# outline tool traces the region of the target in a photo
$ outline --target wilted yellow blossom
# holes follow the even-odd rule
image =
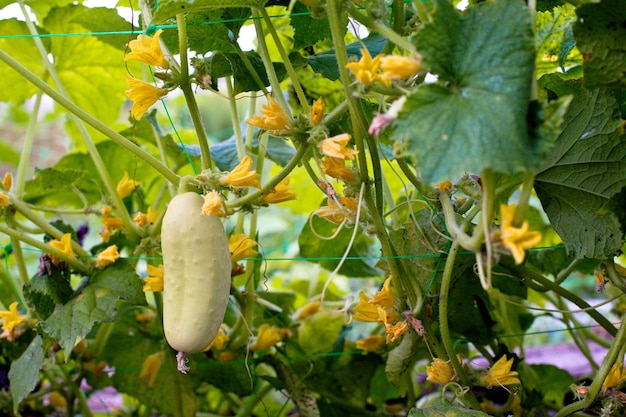
[[[354,313],[353,318],[355,320],[367,322],[382,322],[382,319],[379,314],[377,306],[369,303],[369,299],[362,290],[359,294],[359,302],[353,309]]]
[[[428,366],[426,370],[427,376],[427,380],[435,383],[444,385],[450,382],[454,379],[454,374],[451,366],[448,361],[444,361],[438,358],[435,358],[430,366]]]
[[[259,327],[256,340],[249,348],[253,351],[262,351],[274,346],[292,333],[288,329],[280,328],[264,323]]]
[[[161,366],[163,362],[165,352],[161,351],[147,356],[143,362],[141,371],[139,377],[147,384],[149,388],[152,388]]]
[[[107,217],[103,219],[103,228],[100,232],[103,242],[108,243],[111,235],[113,231],[119,229],[123,228],[123,223],[122,219],[115,217]]]
[[[268,104],[262,106],[262,111],[263,117],[254,115],[252,119],[246,120],[246,123],[271,132],[278,132],[289,129],[287,116],[283,109],[271,96],[267,96]]]
[[[626,380],[626,373],[623,367],[623,363],[621,362],[613,365],[602,385],[602,390],[604,393],[607,389],[615,387]]]
[[[503,355],[480,379],[481,384],[487,388],[491,388],[494,386],[498,386],[515,385],[520,384],[517,371],[510,371],[514,361],[513,358],[508,359]]]
[[[232,234],[229,238],[229,250],[231,253],[231,258],[233,262],[241,259],[254,257],[259,253],[253,249],[258,243],[245,234]]]
[[[116,191],[120,198],[124,198],[131,194],[132,191],[139,186],[139,182],[129,178],[128,172],[125,172],[123,177],[118,183],[116,187]]]
[[[168,91],[154,86],[145,82],[126,76],[127,85],[131,88],[125,92],[127,96],[133,103],[131,110],[131,115],[137,120],[141,119],[150,107],[160,99],[166,95]]]
[[[363,350],[364,355],[369,352],[377,352],[383,349],[386,342],[385,337],[378,335],[374,335],[372,336],[368,336],[356,341],[355,347],[360,350]]]
[[[222,196],[216,191],[211,191],[204,196],[204,201],[203,205],[201,209],[201,215],[209,215],[214,214],[220,217],[224,217],[225,215],[222,204]]]
[[[13,302],[9,307],[9,311],[0,311],[0,317],[3,321],[2,327],[3,331],[2,335],[0,335],[0,338],[5,338],[9,341],[14,341],[18,334],[16,329],[21,323],[25,322],[26,318],[25,316],[20,315],[17,311],[18,302]]]
[[[364,48],[361,49],[362,57],[358,62],[351,62],[345,65],[355,76],[360,83],[367,86],[377,81],[379,81],[386,85],[390,84],[389,80],[381,78],[380,74],[377,73],[380,68],[381,62],[381,56],[379,56],[372,58],[368,50]]]
[[[322,140],[319,145],[322,153],[327,156],[335,158],[353,160],[358,153],[358,151],[347,147],[346,146],[349,142],[351,138],[350,134],[344,133],[333,137]]]
[[[297,314],[295,318],[297,320],[301,320],[307,317],[311,316],[315,314],[321,310],[321,306],[319,302],[314,301],[307,304],[300,309]]]
[[[133,220],[139,227],[143,227],[147,225],[148,224],[148,220],[147,215],[143,213],[141,211],[137,213]]]
[[[255,170],[251,170],[252,164],[253,163],[252,158],[246,155],[234,169],[226,175],[220,178],[219,182],[223,185],[229,185],[237,187],[250,187],[261,188],[260,180],[260,176]]]
[[[102,268],[110,264],[115,262],[116,260],[120,258],[120,254],[118,253],[118,249],[116,245],[111,245],[105,249],[105,250],[98,254],[96,260],[96,264],[98,268]]]
[[[268,204],[275,204],[296,199],[297,195],[294,193],[290,192],[292,188],[289,186],[290,178],[285,178],[279,183],[269,192],[262,197],[262,201]]]
[[[346,167],[344,159],[340,158],[328,157],[328,156],[323,159],[322,164],[322,171],[327,175],[334,178],[343,180],[347,183],[354,183],[356,179],[356,175],[352,169]]]
[[[62,236],[60,240],[55,239],[48,242],[48,244],[54,248],[59,250],[64,253],[68,256],[73,258],[75,256],[73,250],[71,246],[71,233],[67,233]],[[50,258],[52,262],[55,266],[59,266],[62,260],[52,255],[51,254]]]
[[[510,251],[517,264],[521,264],[525,258],[525,250],[533,247],[541,241],[541,233],[537,231],[528,231],[528,221],[524,221],[521,227],[514,227],[513,222],[517,205],[501,205],[501,224],[500,231],[494,234],[494,238]]]
[[[147,36],[142,34],[138,35],[137,39],[129,42],[128,46],[131,50],[131,52],[125,56],[125,61],[131,60],[135,60],[154,66],[160,67],[165,69],[169,68],[169,64],[164,56],[159,43],[159,37],[164,30],[160,29],[155,32],[154,37]]]
[[[314,103],[311,109],[310,120],[313,126],[320,124],[323,120],[324,116],[324,103],[322,98],[320,96]]]
[[[356,219],[356,213],[358,206],[358,200],[350,197],[343,197],[339,199],[340,206],[333,201],[329,201],[327,206],[323,206],[317,209],[313,214],[323,218],[336,224],[340,224],[344,222],[348,222],[353,223]]]
[[[387,343],[391,343],[395,341],[403,335],[409,331],[410,327],[406,321],[402,320],[397,322],[393,324],[390,324],[386,322],[384,324],[387,335],[386,340]]]
[[[144,279],[144,284],[143,291],[146,292],[150,291],[155,292],[159,292],[163,290],[164,283],[163,278],[164,277],[163,266],[162,264],[157,267],[148,264],[147,267],[148,277]]]

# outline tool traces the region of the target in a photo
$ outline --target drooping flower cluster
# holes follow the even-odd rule
[[[383,283],[383,288],[370,299],[362,290],[359,294],[359,303],[353,309],[353,320],[369,322],[379,322],[384,325],[386,333],[386,342],[391,343],[397,340],[403,335],[409,331],[410,327],[406,320],[402,319],[402,316],[397,312],[398,308],[395,298],[391,290],[391,276]]]
[[[131,52],[125,56],[125,61],[134,60],[166,70],[169,68],[169,63],[165,57],[160,46],[159,40],[162,30],[158,30],[153,37],[145,35],[139,35],[137,39],[129,42],[128,46]],[[168,93],[167,89],[157,87],[151,84],[136,79],[127,75],[126,80],[130,89],[126,91],[126,94],[133,103],[131,110],[131,115],[137,120],[141,119],[151,106]]]

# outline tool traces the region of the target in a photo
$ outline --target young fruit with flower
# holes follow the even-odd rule
[[[10,393],[0,403],[1,412],[40,411],[93,416],[94,391],[109,386],[131,399],[124,404],[137,414],[196,415],[286,415],[321,416],[337,410],[346,415],[512,414],[517,415],[592,413],[606,415],[625,412],[623,348],[626,337],[623,302],[624,189],[626,182],[624,119],[624,53],[609,40],[621,38],[618,1],[553,3],[497,0],[471,3],[464,11],[448,0],[422,2],[292,1],[288,7],[257,0],[139,1],[140,29],[133,27],[131,39],[84,31],[120,24],[117,10],[30,2],[22,20],[0,20],[7,34],[31,33],[29,39],[0,39],[3,100],[32,111],[19,160],[0,184],[0,233],[3,261],[0,317],[2,328],[0,366],[9,367]],[[533,321],[548,314],[570,331],[589,370],[589,383],[560,364],[534,364],[529,355]],[[36,130],[50,120],[40,115],[44,95],[56,103],[52,115],[64,112],[72,148],[53,166],[28,173]],[[82,39],[41,36],[58,33],[68,24]],[[255,32],[253,48],[235,42],[248,29]],[[600,358],[591,354],[590,340],[606,349]],[[359,38],[350,29],[357,23],[369,33]],[[598,310],[600,304],[612,304],[611,318]],[[606,38],[595,38],[599,29],[611,31]]]

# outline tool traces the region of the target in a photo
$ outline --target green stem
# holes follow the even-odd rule
[[[282,59],[297,97],[305,114],[310,114],[310,107],[305,94],[296,74],[295,70],[292,65],[289,57],[283,46],[279,36],[265,8],[262,7],[257,9],[261,14],[266,25],[275,43],[277,49]]]
[[[91,270],[77,259],[69,256],[63,252],[49,245],[39,241],[23,233],[1,224],[0,225],[0,233],[3,233],[9,236],[52,255],[60,259],[69,265],[75,270],[88,276]]]
[[[608,351],[590,386],[588,387],[589,391],[583,400],[570,404],[561,409],[556,413],[555,417],[564,417],[583,409],[590,407],[599,393],[603,383],[612,367],[618,359],[618,356],[622,348],[626,343],[626,316],[624,316],[622,322]]]
[[[527,173],[524,178],[523,184],[521,190],[516,209],[513,224],[513,226],[517,226],[522,224],[526,217],[527,212],[529,204],[529,200],[532,192],[534,181],[535,176],[534,173]]]
[[[404,0],[393,0],[392,6],[393,12],[393,22],[392,27],[395,32],[401,35],[403,31],[404,27],[405,16],[404,9]]]
[[[392,29],[379,21],[368,16],[360,11],[351,3],[349,7],[349,13],[355,20],[372,30],[381,34],[388,40],[400,48],[412,54],[417,53],[415,46]],[[330,16],[331,12],[329,12],[329,18]]]
[[[94,354],[96,358],[99,358],[101,355],[112,332],[114,326],[114,322],[103,322],[100,326],[97,332],[94,342],[89,345],[90,352]]]
[[[180,69],[180,76],[179,80],[191,117],[199,143],[201,154],[202,170],[210,170],[212,167],[212,161],[210,152],[208,139],[200,114],[199,108],[190,82],[187,43],[187,29],[184,14],[176,14],[179,39]]]
[[[12,197],[10,197],[10,203],[16,210],[33,223],[46,233],[55,238],[60,240],[64,233],[52,225],[44,218],[33,212],[27,204],[20,200]],[[79,256],[87,258],[92,255],[83,248],[76,242],[72,239],[71,243],[72,249]]]
[[[145,162],[152,167],[169,181],[177,185],[181,178],[151,155],[108,126],[89,114],[69,100],[66,96],[58,92],[23,65],[0,49],[0,60],[13,69],[71,113],[88,124],[131,153]],[[117,195],[113,186],[113,194]]]
[[[17,285],[17,283],[12,279],[10,280],[14,292],[17,297],[21,307],[28,308],[28,306],[24,298],[22,289],[23,285],[29,281],[29,277],[24,256],[23,251],[20,240],[12,236],[11,242],[14,257],[20,279],[21,285]],[[12,224],[12,220],[9,220],[10,224]],[[8,256],[6,252],[4,256]]]
[[[77,115],[71,112],[70,117],[76,126],[79,133],[80,134],[97,171],[100,176],[117,211],[124,224],[126,232],[130,238],[136,238],[139,234],[138,229],[132,220],[122,200],[117,193],[115,184],[114,184],[93,140],[86,127]],[[39,37],[35,36],[33,40],[41,56],[44,66],[57,87],[59,93],[64,96],[69,97],[62,81],[58,75],[54,66],[50,61],[48,57],[48,53]],[[19,3],[26,23],[32,35],[38,35],[37,29],[33,23],[25,7],[23,0],[20,0]],[[44,81],[35,76],[38,80],[47,85]],[[42,90],[47,93],[44,89],[38,86]],[[25,75],[18,71],[21,75]]]
[[[580,258],[576,258],[565,268],[560,271],[557,275],[554,282],[558,284],[562,283],[576,268],[581,262],[584,259]]]
[[[236,417],[247,417],[251,416],[255,407],[262,401],[264,396],[272,390],[272,385],[264,381],[254,394],[246,398],[246,399],[237,412]]]
[[[246,154],[244,141],[243,139],[240,122],[238,114],[237,102],[233,92],[232,77],[227,75],[225,78],[229,102],[231,119],[235,140],[236,148],[239,161],[242,160]]]
[[[459,377],[463,385],[469,387],[472,385],[470,380],[462,366],[457,359],[453,343],[451,337],[448,318],[449,308],[448,302],[452,279],[455,261],[459,246],[458,242],[454,241],[450,247],[443,273],[439,299],[439,324],[442,343],[452,366]],[[475,409],[480,409],[480,405],[472,391],[469,391],[463,399],[467,405]]]
[[[31,155],[38,118],[40,108],[43,94],[41,90],[38,90],[36,96],[31,116],[28,123],[24,141],[18,166],[17,173],[14,185],[14,193],[18,198],[23,195],[26,175],[26,171],[30,166],[30,155]]]
[[[261,20],[260,10],[254,8],[252,12],[254,26],[256,30],[259,54],[261,56],[272,90],[272,96],[280,105],[287,116],[291,119],[292,117],[291,110],[285,98],[282,93],[279,80],[276,73],[269,53]]]
[[[516,265],[510,260],[503,258],[500,263],[508,269],[516,274],[525,281],[532,281],[543,286],[548,291],[552,291],[575,304],[583,310],[612,336],[616,335],[617,331],[614,325],[602,314],[598,311],[591,308],[587,302],[575,294],[556,284],[551,280],[546,278],[540,273],[533,270],[526,266],[520,265]]]
[[[420,20],[423,24],[428,23],[431,21],[430,15],[429,15],[427,10],[423,4],[423,0],[414,0],[413,3],[415,7],[418,16]]]

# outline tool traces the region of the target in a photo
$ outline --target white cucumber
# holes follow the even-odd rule
[[[187,192],[178,195],[170,202],[163,220],[161,236],[164,271],[163,310],[163,324],[166,340],[173,349],[185,353],[197,353],[202,351],[213,341],[223,321],[229,298],[231,278],[231,257],[228,245],[228,239],[221,221],[217,215],[200,215],[204,199],[198,193]]]

